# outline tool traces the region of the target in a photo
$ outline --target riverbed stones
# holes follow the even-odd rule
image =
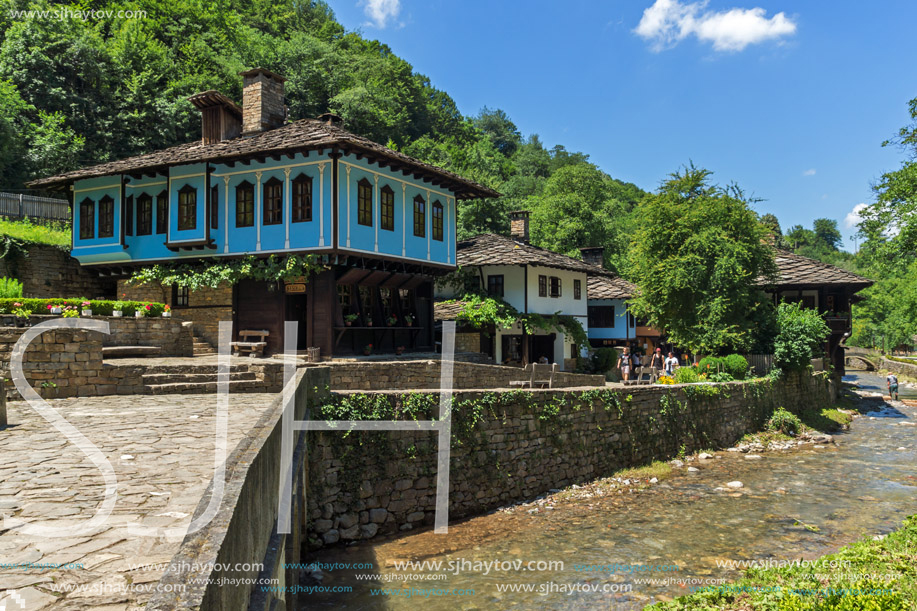
[[[705,452],[699,454],[698,457],[699,460],[705,460],[712,459],[714,455]]]
[[[688,467],[687,470],[689,472],[698,472],[699,470],[698,468],[691,466],[692,467]]]
[[[744,456],[746,460],[758,460],[762,459],[762,455],[752,454],[748,454]]]
[[[744,485],[741,481],[735,480],[737,481],[732,481],[727,483],[726,486],[729,488],[735,489],[739,489],[744,487]]]

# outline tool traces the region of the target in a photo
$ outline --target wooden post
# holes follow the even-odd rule
[[[5,389],[1,383],[0,385],[0,429],[8,426],[7,410],[6,397],[6,393]]]

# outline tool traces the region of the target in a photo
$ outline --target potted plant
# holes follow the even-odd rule
[[[406,326],[412,326],[413,321],[414,319],[412,315],[410,314],[406,314],[405,316],[404,314],[404,319]]]
[[[164,308],[162,315],[163,318],[170,318],[171,316],[171,308],[169,305],[165,305]]]
[[[146,305],[142,307],[138,307],[135,311],[135,317],[140,318],[144,317],[148,315],[150,310],[150,304],[146,304]]]
[[[369,356],[372,352],[373,348],[373,344],[370,343],[365,346],[363,351],[364,355]]]
[[[358,315],[356,314],[351,313],[344,316],[345,325],[348,326],[352,326],[353,323],[358,319]]]
[[[398,320],[396,315],[392,314],[386,320],[387,325],[390,327],[394,326],[397,324]]]
[[[80,316],[80,310],[75,306],[67,306],[63,308],[62,317],[67,318],[75,318]]]
[[[366,324],[367,327],[372,327],[373,325],[373,323],[372,318],[368,317],[365,324]]]
[[[24,308],[20,302],[16,302],[12,305],[14,306],[12,313],[16,318],[16,327],[22,327],[29,326],[29,319],[33,311]]]
[[[112,305],[113,310],[112,311],[112,317],[123,317],[123,311],[124,303],[121,301],[115,301]]]
[[[396,355],[400,355],[404,352],[405,348],[406,347],[402,345],[396,347]]]
[[[81,312],[82,316],[87,317],[91,317],[92,315],[91,302],[87,301],[83,301],[81,305]]]
[[[59,315],[63,312],[62,306],[59,305],[49,304],[47,306],[48,311],[49,310],[50,315]]]

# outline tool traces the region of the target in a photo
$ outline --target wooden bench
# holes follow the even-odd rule
[[[553,384],[553,380],[557,371],[557,364],[540,364],[536,363],[527,365],[525,370],[530,373],[529,379],[525,380],[512,381],[508,384],[512,387],[533,388],[537,386],[541,388],[552,388]]]
[[[265,330],[239,330],[240,341],[230,343],[234,353],[240,355],[247,354],[251,356],[263,356],[266,343],[265,339],[269,336],[269,331]],[[252,342],[251,338],[258,338]]]

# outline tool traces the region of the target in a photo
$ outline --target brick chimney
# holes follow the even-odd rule
[[[603,267],[604,261],[604,247],[584,247],[579,249],[581,253],[582,260],[586,263],[600,267]]]
[[[511,237],[515,240],[523,243],[528,244],[529,240],[529,223],[530,211],[521,210],[510,212],[510,229]]]
[[[285,78],[262,68],[256,68],[239,73],[243,78],[242,135],[250,135],[282,126],[285,122],[286,114],[284,103],[284,84]]]

